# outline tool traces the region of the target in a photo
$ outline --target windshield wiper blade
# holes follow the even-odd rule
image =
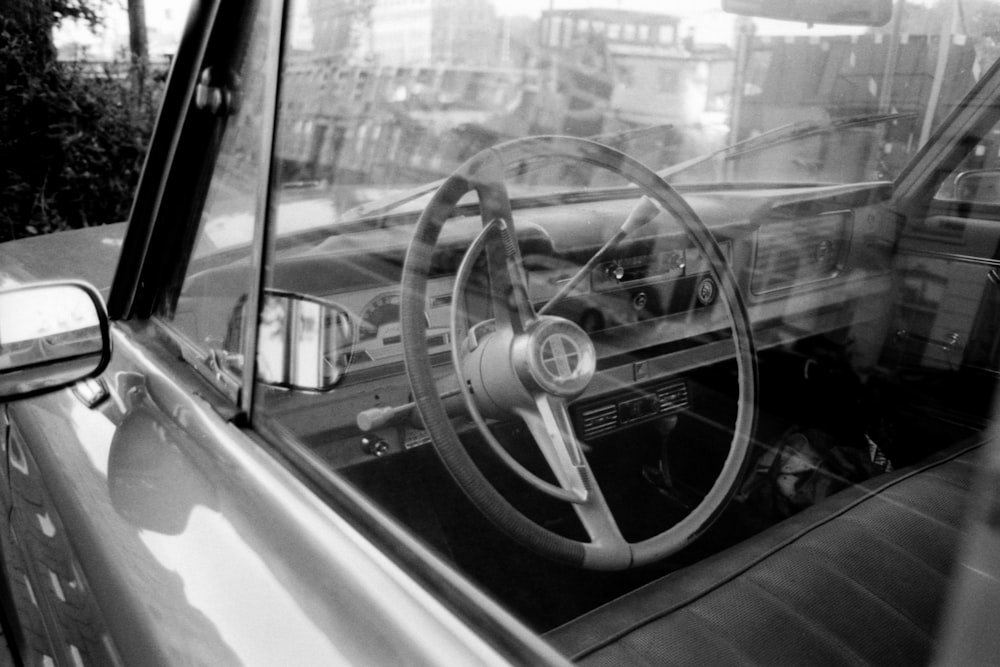
[[[446,178],[442,178],[404,191],[389,201],[381,203],[377,201],[359,205],[345,212],[344,219],[351,219],[382,215],[433,192],[445,182]],[[584,138],[593,141],[624,151],[623,147],[638,141],[647,141],[651,137],[675,128],[672,124],[658,124],[645,127],[629,129],[613,133],[589,136]]]
[[[809,120],[799,121],[776,127],[755,136],[733,143],[711,152],[671,166],[657,172],[664,179],[709,161],[721,155],[729,159],[811,136],[839,131],[852,127],[876,124],[915,117],[915,113],[880,113],[854,116],[826,122],[820,122]]]
[[[737,156],[815,135],[836,132],[853,127],[878,124],[902,119],[915,117],[916,113],[883,113],[849,117],[824,123],[808,123],[784,136],[773,138],[761,145],[749,146],[742,146],[731,152],[727,159]],[[753,139],[760,139],[759,135]]]
[[[806,120],[785,124],[710,152],[670,166],[656,172],[660,177],[667,178],[709,161],[721,155],[729,159],[814,135],[839,131],[852,127],[876,124],[915,117],[915,113],[879,113],[847,117],[833,121],[821,122]],[[404,191],[385,203],[373,202],[357,206],[345,212],[344,219],[352,219],[382,215],[435,191],[446,181],[445,177]],[[641,128],[624,130],[616,133],[588,136],[587,139],[621,149],[627,144],[643,140],[673,128],[672,124],[661,124]]]
[[[657,172],[663,179],[709,161],[714,158],[737,148],[777,134],[785,132],[797,125],[802,124],[801,123],[792,123],[776,127],[755,136],[736,142],[702,155],[677,163]]]

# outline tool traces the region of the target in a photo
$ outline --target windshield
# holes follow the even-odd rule
[[[818,25],[741,17],[700,5],[695,11],[676,2],[654,12],[645,3],[576,3],[570,7],[470,0],[457,3],[434,3],[426,26],[407,23],[407,16],[424,14],[405,3],[362,3],[332,10],[317,2],[296,2],[282,84],[285,96],[278,144],[286,204],[323,197],[327,206],[298,206],[298,228],[384,213],[394,209],[417,210],[440,180],[481,149],[526,135],[571,135],[607,144],[643,162],[677,185],[759,184],[788,186],[892,180],[995,58],[995,21],[973,19],[1000,14],[986,3],[960,3],[963,12],[939,35],[948,7],[905,4],[900,18],[880,27]],[[613,185],[576,168],[537,170],[512,185],[515,196]],[[324,29],[333,20],[339,31]]]

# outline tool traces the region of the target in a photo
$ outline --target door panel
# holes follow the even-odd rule
[[[931,396],[977,422],[987,417],[1000,367],[997,333],[1000,311],[1000,288],[990,272],[1000,272],[1000,212],[959,202],[936,201],[927,219],[908,221],[902,233],[896,260],[899,277],[892,329],[883,360],[891,367],[925,384]]]

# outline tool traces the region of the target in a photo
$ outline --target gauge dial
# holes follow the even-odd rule
[[[368,340],[376,337],[380,327],[398,322],[400,315],[400,296],[396,293],[385,293],[376,297],[366,305],[360,315],[359,334],[359,340]]]

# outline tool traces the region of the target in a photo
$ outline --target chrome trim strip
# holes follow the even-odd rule
[[[955,261],[985,266],[1000,268],[1000,260],[996,259],[953,253],[937,251],[923,250],[900,248],[899,254],[903,255],[924,257],[949,261]]]
[[[253,276],[253,286],[248,295],[246,306],[246,316],[243,322],[243,347],[244,361],[241,393],[238,404],[248,420],[252,418],[256,377],[258,323],[264,290],[268,280],[267,267],[272,260],[275,235],[271,219],[272,208],[275,204],[272,200],[272,187],[277,177],[277,170],[273,154],[277,129],[281,73],[287,21],[287,3],[280,0],[271,0],[270,29],[268,37],[268,49],[265,75],[267,79],[263,115],[261,143],[263,166],[258,175],[253,252],[250,259]]]

